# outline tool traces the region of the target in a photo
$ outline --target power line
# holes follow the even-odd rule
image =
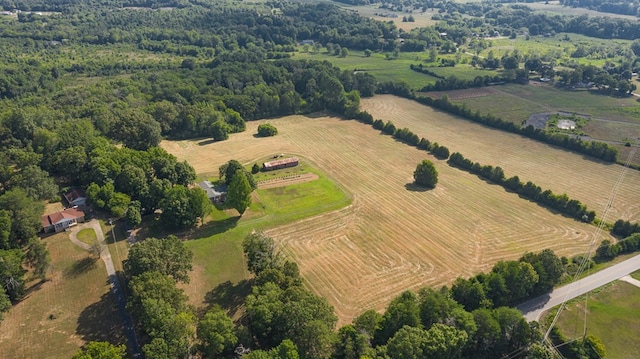
[[[607,217],[626,174],[628,172],[630,163],[638,149],[636,146],[629,154],[621,172],[613,186],[608,200],[605,205],[603,212],[602,218],[599,222],[597,228],[595,230],[586,255],[581,262],[577,271],[572,281],[574,284],[586,269],[590,269],[588,263],[590,262],[595,244],[597,244],[605,225]],[[543,342],[549,342],[549,335],[556,323],[561,313],[565,309],[568,299],[569,291],[567,291],[557,312],[548,329],[543,337]],[[584,330],[583,337],[586,335],[587,317],[588,293],[585,299],[585,305],[584,310],[585,314],[584,321]]]

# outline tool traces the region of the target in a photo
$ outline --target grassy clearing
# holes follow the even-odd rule
[[[97,239],[97,237],[96,233],[93,228],[87,228],[80,230],[77,234],[77,239],[89,245],[92,245],[96,243]]]
[[[380,21],[387,22],[391,21],[400,29],[407,31],[415,28],[424,27],[435,25],[437,21],[432,20],[432,16],[438,12],[430,9],[423,13],[419,8],[410,13],[404,12],[393,11],[386,9],[380,9],[378,4],[354,6],[338,2],[330,1],[334,4],[345,9],[357,12],[360,16],[367,17]],[[413,22],[403,22],[402,20],[404,16],[409,16],[409,15],[413,16],[415,21]],[[397,15],[397,17],[390,17],[391,13]],[[385,16],[380,16],[380,14],[388,14]]]
[[[69,358],[85,343],[92,340],[107,341],[117,344],[126,343],[123,334],[123,325],[118,314],[115,300],[110,292],[105,268],[103,262],[94,258],[90,254],[71,243],[66,233],[60,233],[44,239],[51,254],[52,266],[47,276],[49,280],[39,285],[35,284],[24,300],[17,304],[5,315],[5,319],[0,323],[0,345],[2,358]]]
[[[632,98],[618,98],[601,95],[586,91],[570,91],[558,89],[552,86],[533,83],[525,86],[514,84],[475,89],[428,93],[436,97],[446,94],[454,102],[464,104],[473,110],[477,110],[483,113],[491,113],[504,119],[519,124],[523,123],[531,114],[560,111],[572,112],[593,116],[581,130],[594,139],[608,141],[615,145],[619,151],[621,160],[630,152],[630,148],[623,145],[627,142],[640,145],[640,104]],[[640,156],[636,156],[633,163],[640,164]]]
[[[478,69],[466,64],[459,64],[454,67],[437,67],[437,63],[429,63],[427,52],[419,53],[400,53],[397,59],[388,60],[385,53],[374,53],[368,58],[360,51],[349,51],[349,56],[343,57],[328,54],[324,52],[315,53],[307,52],[298,52],[294,54],[294,58],[303,59],[310,59],[322,61],[328,61],[344,70],[355,70],[367,72],[376,77],[379,82],[393,81],[391,82],[404,81],[413,89],[420,89],[426,85],[434,83],[439,79],[435,77],[410,70],[410,64],[416,65],[421,63],[436,74],[447,77],[452,75],[463,79],[472,79],[477,76],[496,75],[497,71]],[[453,58],[455,55],[444,55],[437,58]]]
[[[549,1],[547,2],[540,2],[528,3],[525,5],[535,10],[552,14],[581,16],[579,15],[588,15],[591,17],[603,16],[606,17],[613,17],[631,20],[635,21],[637,18],[633,16],[610,13],[601,12],[587,9],[583,8],[575,8],[566,6],[562,6],[559,1]]]
[[[628,283],[617,281],[610,285],[590,294],[587,303],[587,332],[600,338],[605,346],[607,357],[625,359],[637,358],[637,348],[640,344],[640,340],[637,335],[640,331],[640,308],[637,304],[640,300],[640,289]],[[585,297],[583,296],[572,301],[561,314],[557,323],[558,328],[569,338],[581,337],[584,331],[584,313]]]
[[[502,167],[508,177],[518,175],[522,182],[531,181],[544,189],[549,189],[558,194],[565,193],[570,197],[579,200],[601,216],[606,206],[613,187],[622,171],[622,166],[601,162],[564,150],[552,147],[540,142],[486,127],[433,109],[413,101],[391,96],[377,96],[362,100],[362,109],[367,110],[376,118],[391,120],[398,128],[407,127],[419,136],[446,146],[453,152],[458,151],[471,160],[482,164]],[[620,186],[615,200],[609,211],[608,221],[613,222],[618,219],[630,220],[634,222],[640,220],[640,180],[640,171],[629,171]]]
[[[551,248],[563,256],[583,252],[588,245],[591,226],[551,213],[547,210],[434,159],[424,152],[397,142],[360,123],[329,117],[289,116],[270,120],[279,130],[278,136],[257,139],[252,136],[260,121],[248,123],[245,133],[231,135],[225,143],[207,143],[195,141],[163,142],[162,146],[174,155],[191,163],[198,173],[211,173],[231,157],[249,165],[261,158],[278,153],[294,154],[310,161],[329,178],[353,196],[353,203],[346,207],[344,198],[335,204],[334,211],[319,213],[332,208],[328,204],[299,197],[301,205],[319,209],[316,216],[296,220],[299,213],[293,205],[283,213],[273,213],[282,195],[294,198],[311,191],[305,187],[319,180],[297,185],[290,190],[276,188],[258,192],[265,211],[239,220],[232,216],[222,223],[205,224],[186,244],[194,251],[196,267],[187,290],[196,305],[221,292],[242,292],[248,276],[244,267],[240,245],[241,238],[255,228],[266,229],[298,263],[308,286],[333,304],[342,323],[348,322],[356,315],[369,308],[381,309],[396,295],[404,290],[449,283],[457,277],[488,270],[497,260],[518,258],[523,252]],[[423,191],[411,185],[414,166],[424,158],[432,158],[440,174],[439,186],[433,191]]]

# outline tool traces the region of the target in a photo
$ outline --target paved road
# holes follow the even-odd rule
[[[527,321],[539,320],[540,315],[545,311],[550,309],[562,303],[563,301],[572,299],[625,276],[640,269],[640,254],[633,257],[620,263],[565,286],[558,288],[547,294],[532,299],[524,303],[517,307],[524,315]]]
[[[77,233],[81,230],[87,228],[91,228],[95,231],[98,242],[102,243],[100,258],[104,261],[112,291],[116,298],[119,312],[125,325],[125,334],[130,345],[130,350],[134,357],[141,357],[141,350],[139,346],[131,318],[126,310],[126,298],[118,279],[108,246],[106,245],[104,236],[99,220],[93,219],[88,222],[73,227],[70,234],[70,238],[73,243],[87,250],[91,250],[91,246],[77,239]]]

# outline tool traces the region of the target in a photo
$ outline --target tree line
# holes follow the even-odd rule
[[[378,93],[387,93],[411,99],[428,106],[434,107],[469,120],[485,125],[521,135],[543,142],[568,149],[610,162],[615,162],[617,159],[617,149],[610,145],[602,142],[590,141],[583,141],[582,139],[558,133],[548,133],[541,129],[537,129],[530,125],[525,127],[520,126],[512,122],[506,121],[492,114],[482,114],[478,111],[474,112],[466,106],[452,103],[446,95],[438,99],[427,96],[416,96],[413,92],[406,84],[386,82],[378,85]]]
[[[595,219],[595,211],[589,211],[586,206],[579,201],[574,199],[570,199],[566,194],[556,195],[550,190],[544,190],[530,181],[523,184],[517,176],[506,178],[502,168],[489,165],[482,165],[464,158],[462,154],[455,152],[449,158],[448,163],[451,165],[477,175],[482,178],[489,180],[504,187],[506,189],[514,192],[526,198],[578,220],[590,223]]]

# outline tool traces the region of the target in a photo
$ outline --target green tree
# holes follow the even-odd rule
[[[12,227],[11,222],[11,214],[8,210],[0,210],[0,249],[10,249],[14,245],[11,241],[11,231]]]
[[[170,228],[181,229],[191,227],[195,225],[199,216],[203,214],[203,208],[204,204],[200,203],[200,207],[194,207],[200,198],[196,191],[192,191],[185,186],[177,185],[165,192],[165,196],[159,205],[162,210],[161,219],[162,223]]]
[[[277,135],[278,131],[276,127],[271,124],[262,124],[258,126],[257,134],[261,137],[266,137],[273,136]]]
[[[208,357],[216,357],[224,353],[229,353],[233,351],[234,347],[238,340],[237,336],[235,335],[233,322],[220,307],[215,306],[207,312],[202,320],[197,324],[197,336],[201,343],[201,351]]]
[[[344,58],[348,56],[349,53],[348,48],[344,47],[342,47],[340,51],[340,57]]]
[[[265,270],[269,268],[279,268],[283,262],[283,258],[277,250],[277,246],[272,238],[267,236],[263,232],[255,231],[254,232],[246,236],[242,244],[244,253],[247,259],[247,266],[250,272],[254,273],[257,276]]]
[[[431,161],[427,160],[423,160],[416,168],[413,175],[415,183],[420,186],[424,187],[435,188],[438,180],[438,173],[435,167]]]
[[[19,172],[15,172],[11,180],[13,187],[19,187],[25,190],[27,196],[36,200],[46,200],[55,199],[58,192],[58,188],[53,179],[46,171],[44,171],[34,164],[21,169]]]
[[[423,353],[424,357],[436,359],[451,359],[460,358],[468,339],[467,333],[450,326],[438,323],[432,326],[426,333],[424,344],[424,349]]]
[[[108,342],[99,342],[93,341],[86,344],[84,348],[77,352],[71,359],[121,359],[125,358],[126,352],[126,347],[123,345],[116,346]]]
[[[111,130],[111,134],[115,139],[120,141],[127,147],[139,150],[145,150],[152,146],[156,146],[160,143],[161,137],[161,129],[160,125],[152,116],[147,113],[137,109],[122,110],[117,114],[118,118]]]
[[[44,243],[37,237],[33,237],[28,241],[26,254],[25,257],[25,263],[30,266],[33,270],[33,274],[37,277],[44,281],[46,273],[50,265],[50,258],[49,253]]]
[[[253,163],[255,164],[252,166],[251,172],[252,174],[256,174],[260,172],[261,168],[257,163]]]
[[[123,261],[124,272],[130,277],[136,276],[148,271],[156,271],[169,276],[180,282],[189,283],[189,273],[192,269],[193,253],[185,247],[183,242],[175,236],[169,236],[165,239],[149,238],[131,247],[127,259]]]
[[[346,325],[338,330],[337,339],[334,345],[332,358],[337,359],[361,359],[365,354],[370,353],[369,336],[358,332],[353,325]]]
[[[426,358],[424,351],[427,338],[427,332],[421,328],[410,326],[402,326],[389,340],[387,346],[387,354],[394,359],[419,359]]]
[[[0,250],[0,285],[3,286],[6,293],[11,301],[15,301],[21,298],[24,293],[24,275],[26,271],[22,266],[24,257],[21,249],[13,249],[9,250]]]
[[[410,291],[405,291],[397,297],[393,299],[387,308],[383,316],[383,321],[381,324],[381,329],[376,333],[375,342],[379,344],[383,344],[404,326],[416,327],[420,326],[420,311],[418,299],[414,293]]]
[[[251,188],[255,190],[258,187],[253,177],[250,172],[245,169],[238,161],[234,160],[230,160],[219,168],[219,177],[224,180],[227,185],[230,185],[232,181],[234,176],[239,169],[244,172],[251,186]]]
[[[364,52],[364,56],[367,57],[371,57],[371,56],[373,52],[369,49],[365,49]]]
[[[133,201],[131,202],[130,202],[126,213],[125,218],[128,224],[133,227],[137,226],[142,222],[141,209],[141,205],[139,201]]]
[[[243,170],[237,170],[228,188],[227,195],[227,204],[232,208],[234,208],[242,215],[249,206],[251,202],[251,196],[252,188]]]
[[[0,322],[2,321],[3,317],[3,313],[8,311],[11,307],[11,302],[9,296],[6,292],[4,286],[0,286]]]
[[[44,206],[41,202],[30,198],[24,190],[20,189],[13,189],[0,196],[0,210],[7,210],[10,214],[11,229],[10,236],[11,247],[14,248],[25,245],[30,238],[35,237],[41,228],[41,216],[44,211]]]

